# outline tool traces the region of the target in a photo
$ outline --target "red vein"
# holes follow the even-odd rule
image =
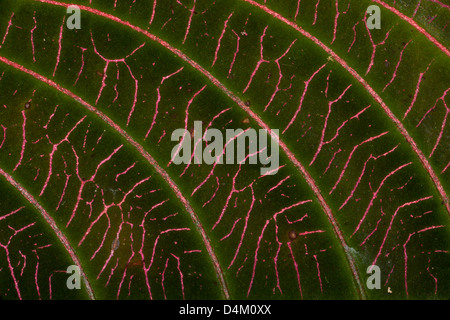
[[[60,27],[60,30],[58,44],[58,50],[57,55],[56,62],[53,73],[53,77],[55,77],[56,71],[60,61],[60,58],[62,46],[62,36],[65,19],[65,15],[63,18],[63,21]]]
[[[366,14],[363,21],[364,21],[365,26],[368,33],[369,37],[372,47],[372,53],[369,65],[366,71],[365,75],[367,75],[370,71],[374,63],[376,52],[378,46],[384,45],[389,36],[390,32],[392,29],[392,28],[387,32],[385,38],[380,42],[376,44],[374,41],[372,37],[372,34],[368,26],[367,21],[367,12]]]
[[[446,166],[441,172],[442,175],[450,166],[450,160],[449,162]]]
[[[391,220],[383,240],[378,253],[375,258],[372,264],[372,265],[376,265],[376,263],[379,257],[380,256],[389,233],[392,227],[394,220],[398,213],[400,209],[416,204],[423,201],[429,200],[433,198],[434,197],[430,196],[424,198],[409,202],[406,203],[398,207],[392,216]]]
[[[340,12],[339,9],[339,5],[338,0],[336,0],[335,4],[336,8],[336,13],[334,23],[333,38],[331,42],[332,45],[336,39],[337,29],[339,16],[342,14],[347,14],[348,10],[349,10],[351,1],[348,2],[348,5],[346,11]]]
[[[253,267],[252,274],[248,290],[247,294],[247,298],[249,295],[253,284],[258,258],[258,252],[260,248],[260,245],[264,235],[267,226],[271,220],[270,219],[266,221],[266,222],[258,239],[257,243],[257,247],[255,251]]]
[[[158,43],[178,56],[204,75],[215,85],[236,103],[239,107],[245,111],[257,122],[259,126],[268,131],[278,141],[281,148],[287,155],[289,159],[304,177],[308,184],[314,192],[319,201],[343,247],[347,247],[345,240],[338,224],[334,217],[332,212],[316,183],[304,166],[299,162],[284,142],[280,140],[272,131],[267,124],[262,121],[247,105],[215,78],[204,68],[177,49],[173,47],[168,43],[152,34],[119,18],[92,8],[80,5],[80,9],[106,18],[126,26],[146,36],[150,39]],[[198,219],[190,205],[178,188],[168,175],[147,152],[124,131],[105,115],[79,98],[69,91],[50,81],[51,85],[68,94],[98,115],[113,127],[145,156],[147,159],[176,191],[177,195],[189,210],[192,217],[199,225]],[[207,249],[213,259],[216,270],[223,286],[224,293],[228,298],[228,293],[221,269],[219,264],[204,230],[201,227],[201,233],[207,243]],[[346,251],[346,255],[359,290],[360,295],[363,297],[364,293],[353,259],[350,254]],[[44,3],[66,7],[70,4],[49,0],[34,0]],[[44,78],[31,71],[39,79]],[[11,62],[8,59],[0,58],[1,62],[5,60]]]
[[[151,25],[155,16],[157,1],[158,0],[154,0],[153,6],[152,13],[149,23],[149,25]]]
[[[295,259],[291,244],[291,242],[287,242],[287,245],[289,249],[291,257],[293,261],[296,272],[297,277],[297,281],[299,289],[300,294],[303,300],[303,295],[302,291],[300,275],[298,267],[298,264],[296,260]]]
[[[30,32],[31,36],[30,37],[32,49],[33,62],[36,62],[35,55],[35,51],[34,40],[33,36],[34,32],[37,27],[36,17],[35,16],[36,12],[35,10],[33,15],[34,25]]]
[[[193,6],[190,10],[191,13],[189,18],[187,27],[185,35],[182,43],[184,44],[186,40],[189,33],[193,16],[195,11],[196,1],[197,0],[194,0],[193,5]]]
[[[375,161],[382,157],[384,157],[395,151],[398,147],[400,145],[397,145],[397,146],[390,150],[385,153],[378,156],[373,156],[373,154],[371,154],[364,164],[363,168],[360,175],[357,180],[352,190],[347,198],[339,208],[339,212],[348,202],[352,197],[353,199],[354,194],[360,183],[365,173],[366,167],[370,160],[374,160]]]
[[[227,28],[228,23],[231,18],[233,14],[233,11],[228,17],[225,22],[224,25],[222,32],[218,40],[218,44],[216,49],[215,54],[214,60],[212,64],[212,68],[214,66],[218,58],[218,53],[220,49],[221,45],[221,42],[223,38]]]
[[[441,6],[442,7],[446,8],[446,9],[450,10],[450,6],[443,3],[437,0],[428,0],[435,3]]]
[[[0,48],[2,47],[5,41],[9,31],[9,27],[10,28],[12,24],[12,20],[14,16],[14,13],[12,13],[6,29],[4,36],[2,40],[2,43],[0,44]]]
[[[427,171],[445,204],[447,211],[450,216],[450,203],[449,198],[440,181],[427,159],[414,140],[409,134],[401,122],[394,114],[382,99],[368,83],[365,79],[360,76],[355,70],[348,65],[348,63],[318,39],[293,22],[287,19],[276,12],[252,0],[242,0],[262,10],[274,18],[283,22],[297,31],[301,34],[309,39],[325,51],[332,56],[332,58],[348,71],[357,81],[361,83],[368,92],[381,106],[383,110],[394,123],[400,132],[407,141],[420,160],[422,164]],[[426,37],[431,41],[449,56],[450,54],[448,50],[438,43],[435,39],[430,36]],[[385,6],[385,4],[378,0],[372,0]],[[415,26],[420,27],[414,22]]]
[[[326,62],[325,64],[321,66],[318,70],[315,71],[309,79],[304,82],[305,83],[305,87],[300,100],[299,106],[296,111],[294,115],[289,123],[283,131],[282,134],[284,134],[294,122],[296,119],[298,115],[301,110],[303,103],[305,97],[310,83],[313,79],[327,64]]]
[[[26,119],[25,110],[23,110],[22,113],[23,120],[22,135],[22,146],[19,160],[15,167],[14,166],[13,172],[17,170],[17,169],[21,164],[23,159],[25,148],[27,142],[26,137],[26,132],[25,128],[26,124]]]
[[[62,243],[74,262],[78,267],[80,271],[80,274],[85,284],[88,296],[92,299],[95,299],[93,291],[88,279],[78,258],[74,250],[70,244],[66,237],[58,227],[56,223],[53,219],[48,213],[36,200],[28,191],[11,176],[0,168],[0,174],[13,186],[35,207],[42,217],[46,220],[48,224],[53,230],[60,241]]]
[[[328,121],[332,111],[332,105],[341,100],[345,94],[351,87],[352,86],[351,84],[347,86],[347,87],[341,94],[340,96],[333,101],[329,101],[328,106],[328,112],[326,118],[325,116],[325,121],[320,140],[319,145],[309,165],[311,166],[314,162],[324,146],[332,142],[336,138],[338,137],[340,129],[349,121],[346,121],[338,128],[334,137],[327,141],[323,140],[325,139],[325,134],[327,129]]]
[[[294,20],[296,20],[300,11],[300,6],[301,0],[298,0],[296,11],[294,18]]]
[[[208,253],[212,261],[224,295],[226,299],[229,299],[229,295],[222,270],[206,233],[201,224],[199,219],[188,201],[184,196],[178,187],[168,174],[144,148],[138,143],[125,131],[108,117],[100,111],[70,91],[62,87],[53,81],[12,61],[0,56],[0,61],[10,66],[28,74],[54,88],[60,92],[75,100],[85,107],[85,108],[99,117],[111,127],[115,130],[145,158],[150,165],[152,165],[159,175],[163,178],[173,191],[181,202],[193,221],[193,223],[202,237]]]
[[[204,68],[177,49],[173,47],[168,43],[152,34],[119,18],[95,9],[85,6],[79,5],[80,9],[106,18],[126,26],[144,35],[163,46],[188,63],[204,75],[256,121],[260,127],[267,130],[278,143],[290,160],[303,176],[315,194],[322,208],[326,214],[343,248],[348,247],[338,224],[329,206],[316,183],[304,166],[299,162],[284,142],[279,139],[272,131],[269,126],[241,100],[214,77]],[[196,225],[199,229],[207,247],[208,252],[213,260],[216,271],[221,282],[224,294],[227,298],[229,297],[222,271],[205,232],[201,227],[197,217],[187,200],[175,184],[168,175],[147,152],[124,131],[102,113],[91,106],[78,97],[76,97],[76,101],[83,101],[82,104],[91,108],[93,112],[100,116],[118,131],[134,146],[138,149],[166,180],[176,192],[177,195],[188,210]],[[354,259],[349,252],[345,250],[346,257],[349,262],[350,267],[360,295],[361,297],[365,298],[364,293],[355,264]],[[50,0],[34,0],[44,3],[66,7],[71,4],[58,2]],[[68,92],[71,97],[76,96],[52,82],[54,86]],[[269,10],[263,6],[249,0],[244,0],[260,7]],[[337,60],[341,59],[333,53]]]
[[[359,23],[361,21],[357,21],[353,27],[353,29],[354,35],[353,40],[349,47],[347,52],[350,52],[353,46],[356,41],[356,35],[357,35],[356,31],[356,27]]]
[[[248,90],[254,78],[254,77],[262,64],[265,63],[269,63],[269,61],[264,59],[263,52],[264,51],[263,42],[267,32],[268,26],[266,26],[260,38],[260,59],[257,63],[255,68],[251,75],[249,80],[243,92],[244,94]]]
[[[384,177],[376,191],[373,194],[368,206],[365,211],[357,226],[351,236],[352,237],[356,234],[367,216],[367,215],[369,211],[373,205],[380,191],[387,179],[388,179],[399,171],[408,166],[412,164],[411,162],[402,165],[397,168]]]
[[[372,0],[372,1],[377,3],[389,10],[411,25],[424,35],[424,36],[436,46],[444,53],[448,56],[450,57],[450,51],[436,39],[431,35],[423,28],[418,25],[412,18],[408,17],[396,9],[383,2],[379,0]]]
[[[373,136],[360,143],[356,145],[355,146],[350,153],[346,162],[335,184],[330,191],[329,194],[332,194],[340,182],[343,177],[350,162],[353,156],[353,155],[359,147],[374,140],[378,139],[384,136],[384,135],[388,134],[388,132],[384,132],[376,136]]]
[[[384,92],[389,85],[393,82],[396,77],[398,69],[402,60],[402,58],[404,51],[409,44],[412,40],[411,40],[407,42],[401,51],[400,54],[399,60],[394,71],[393,75],[391,79],[386,85],[383,89],[382,92]]]
[[[410,234],[409,235],[406,241],[403,245],[404,261],[404,277],[405,291],[407,296],[409,296],[408,287],[407,275],[408,273],[408,258],[406,246],[414,235],[420,233],[436,229],[445,227],[444,225],[440,225],[438,226],[434,226],[428,227],[412,233]],[[437,278],[435,277],[430,273],[430,274],[433,278],[435,282],[435,293],[436,295],[437,285]],[[429,265],[427,269],[429,273]]]
[[[421,5],[421,1],[423,0],[419,0],[416,7],[414,12],[413,14],[413,18],[415,17]]]
[[[444,130],[446,126],[448,116],[450,112],[450,108],[448,108],[444,98],[445,98],[445,96],[450,89],[450,88],[448,89],[447,89],[443,96],[440,99],[442,100],[446,110],[445,113],[444,119],[441,126],[440,131],[440,132],[433,148],[429,156],[431,158],[436,150],[436,149],[440,143],[443,136]]]
[[[283,74],[281,70],[280,60],[284,58],[288,53],[297,40],[298,39],[294,39],[291,43],[288,48],[280,57],[275,60],[275,62],[278,68],[279,74],[278,81],[276,85],[275,89],[269,101],[265,107],[264,110],[265,112],[267,109],[272,103],[276,96],[282,89],[280,89],[280,85],[283,78]]]
[[[0,125],[2,127],[3,131],[3,139],[1,143],[0,144],[0,148],[1,150],[6,140],[6,132],[7,128],[1,124]]]
[[[441,196],[445,201],[448,212],[450,213],[450,207],[448,198],[439,180],[425,157],[414,141],[409,135],[401,123],[378,95],[363,78],[342,59],[329,48],[317,39],[292,22],[266,7],[251,0],[243,0],[261,9],[272,16],[287,24],[314,42],[327,52],[339,63],[358,80],[382,107],[389,117],[396,125],[401,133],[411,145],[429,174],[436,186]],[[146,36],[150,39],[157,42],[164,47],[177,55],[204,75],[215,85],[219,88],[253,118],[260,126],[273,134],[269,127],[249,108],[234,94],[215,78],[204,68],[177,49],[173,47],[167,42],[132,24],[119,18],[95,9],[84,6],[79,6],[81,9],[106,18],[126,26]],[[344,248],[347,248],[345,240],[336,221],[330,208],[322,195],[320,190],[308,172],[287,147],[280,139],[279,144],[290,160],[298,169],[302,174],[316,195],[321,205],[332,225],[335,232]],[[346,255],[359,290],[359,293],[363,296],[364,294],[354,262],[353,258],[347,250],[345,250]],[[69,4],[48,0],[34,0],[41,2],[65,7],[69,6]],[[124,131],[124,135],[128,136]]]
[[[318,8],[320,1],[321,0],[317,0],[315,7],[314,21],[313,21],[312,25],[316,25],[315,24],[317,20],[318,12]]]
[[[415,103],[419,93],[420,85],[426,73],[431,65],[432,62],[430,62],[430,63],[425,71],[419,74],[418,82],[417,83],[414,96],[410,105],[406,111],[403,117],[403,120],[407,117],[409,113],[412,109]]]
[[[237,55],[239,51],[240,41],[240,37],[233,29],[232,31],[235,35],[237,39],[236,42],[236,49],[234,54],[233,59],[230,65],[228,75],[228,79],[230,76],[235,63],[237,56]]]
[[[25,208],[26,207],[21,207],[9,213],[2,216],[0,216],[0,221],[6,219],[6,218],[19,212]]]

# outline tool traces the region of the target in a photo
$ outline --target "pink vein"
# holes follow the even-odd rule
[[[450,52],[445,46],[440,43],[431,35],[424,29],[417,24],[413,19],[405,15],[396,9],[383,2],[379,0],[371,0],[374,2],[379,4],[392,12],[411,25],[424,35],[424,36],[448,56],[450,57]]]
[[[62,46],[62,36],[65,19],[65,17],[64,15],[63,21],[61,25],[60,30],[58,44],[58,51],[57,55],[56,62],[53,73],[53,77],[55,77],[56,71],[60,61],[60,58]]]
[[[396,77],[398,69],[402,60],[402,58],[404,51],[409,44],[412,40],[411,40],[407,42],[401,51],[400,54],[399,60],[397,64],[391,79],[386,85],[383,89],[382,91],[384,92],[389,85],[393,82]]]
[[[212,64],[212,68],[214,66],[218,58],[218,53],[220,49],[221,45],[221,42],[225,34],[229,20],[230,20],[233,14],[232,12],[228,17],[226,21],[224,22],[224,26],[221,34],[218,40],[217,48],[216,48],[214,60]]]
[[[22,135],[22,146],[19,160],[15,167],[14,166],[13,172],[17,170],[17,169],[21,164],[23,159],[25,148],[27,142],[26,137],[26,128],[25,130],[26,122],[26,117],[25,110],[23,110],[22,113],[23,120]]]
[[[341,58],[319,40],[292,22],[264,6],[252,0],[243,0],[261,9],[272,16],[290,26],[317,44],[328,53],[360,82],[373,97],[382,107],[389,117],[396,125],[401,133],[411,145],[431,177],[446,205],[447,209],[450,215],[450,205],[446,194],[439,180],[428,162],[428,161],[401,123],[378,95],[362,77]],[[92,8],[80,5],[79,8],[83,10],[106,18],[126,26],[146,36],[150,39],[158,43],[177,55],[204,75],[208,77],[212,83],[222,90],[226,94],[254,119],[255,119],[260,126],[273,134],[270,128],[242,101],[215,78],[204,68],[184,54],[178,49],[173,47],[168,43],[152,34],[119,18]],[[296,159],[294,155],[288,148],[283,141],[279,140],[280,146],[289,158],[302,174],[316,195],[343,247],[346,248],[346,243],[344,238],[330,208],[326,202],[315,182],[300,162]],[[353,257],[346,250],[346,255],[351,267],[354,278],[358,286],[359,292],[363,297],[364,293],[355,265]],[[41,2],[66,7],[71,4],[58,2],[50,0],[34,0]],[[221,268],[217,264],[216,268]],[[129,136],[124,132],[122,133]]]
[[[441,6],[442,7],[446,8],[446,9],[450,10],[450,6],[443,3],[437,0],[428,0],[435,3]]]
[[[193,222],[203,239],[207,251],[213,263],[218,278],[221,283],[221,288],[226,299],[229,299],[229,295],[222,270],[212,247],[210,241],[197,216],[187,199],[184,196],[178,187],[168,174],[144,148],[138,143],[126,132],[112,120],[100,111],[70,91],[62,87],[51,80],[10,60],[0,56],[0,61],[10,66],[28,74],[52,87],[83,105],[86,109],[98,116],[115,130],[129,143],[138,150],[141,155],[147,160],[149,164],[153,166],[157,172],[163,178],[173,191],[181,202],[193,221]]]
[[[318,39],[293,22],[287,19],[276,12],[252,0],[241,0],[249,3],[262,10],[273,17],[283,22],[297,31],[301,34],[309,39],[325,51],[332,56],[332,58],[348,71],[355,79],[359,81],[372,97],[379,103],[386,114],[397,127],[400,132],[410,145],[413,150],[417,155],[431,178],[445,204],[448,213],[450,216],[450,203],[449,198],[440,181],[427,159],[414,140],[409,134],[401,122],[388,107],[382,99],[368,83],[365,79],[360,76],[355,70],[348,65],[348,63]],[[440,48],[444,52],[450,57],[449,51],[437,42],[434,38],[429,35],[422,29],[409,18],[405,17],[411,21],[416,28],[427,36],[427,38]],[[387,5],[378,0],[372,0],[386,7]]]
[[[195,11],[196,1],[197,0],[194,0],[193,6],[191,10],[189,11],[191,12],[187,26],[186,32],[182,43],[184,44],[188,36],[190,29],[193,16]]]
[[[86,287],[87,292],[90,298],[91,299],[95,299],[93,291],[88,279],[85,274],[80,262],[74,250],[65,236],[62,232],[58,227],[56,223],[53,219],[48,213],[36,200],[30,193],[11,176],[0,168],[0,174],[26,198],[37,210],[40,214],[47,222],[52,229],[71,257],[73,261],[79,268],[81,277],[82,277]]]
[[[427,197],[413,201],[404,204],[398,207],[392,216],[391,220],[383,240],[378,253],[375,258],[372,264],[373,265],[375,265],[379,257],[380,256],[389,233],[392,227],[394,220],[398,213],[400,209],[409,206],[416,204],[420,202],[432,199],[432,196],[428,197]]]
[[[89,7],[79,5],[80,9],[106,18],[126,26],[146,36],[150,39],[158,43],[178,56],[204,75],[256,121],[260,127],[267,130],[274,138],[279,141],[279,145],[291,161],[303,176],[315,194],[321,206],[333,227],[335,233],[344,248],[348,247],[338,224],[329,206],[316,183],[310,174],[285,144],[272,131],[267,124],[262,121],[257,114],[252,111],[243,101],[228,89],[205,69],[186,55],[180,50],[171,46],[170,44],[152,34],[117,17]],[[201,229],[201,233],[207,246],[208,252],[213,260],[216,271],[221,282],[224,294],[227,298],[229,297],[222,271],[204,230],[201,228],[197,217],[187,200],[183,196],[178,188],[168,175],[147,152],[124,131],[102,113],[89,105],[80,98],[76,97],[77,101],[83,101],[82,104],[91,108],[93,112],[99,115],[113,127],[118,131],[144,155],[147,159],[176,191],[177,195],[182,201],[195,221],[195,225]],[[354,278],[356,282],[359,293],[361,297],[365,298],[364,293],[354,261],[354,259],[349,252],[345,251]],[[44,3],[66,7],[70,4],[49,0],[34,0]],[[244,0],[262,8],[266,8],[253,1]],[[57,87],[63,90],[67,91],[56,84],[52,83]],[[70,92],[69,96],[76,96]],[[333,53],[338,58],[335,60],[342,60]]]
[[[294,122],[298,115],[298,114],[301,110],[303,103],[305,97],[310,83],[313,79],[327,64],[326,62],[325,64],[321,66],[318,70],[316,70],[308,80],[303,83],[305,83],[305,87],[300,100],[299,106],[296,111],[294,115],[289,123],[283,131],[282,134],[284,134]]]

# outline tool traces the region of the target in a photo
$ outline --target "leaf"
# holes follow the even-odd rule
[[[3,0],[0,5],[0,186],[2,193],[0,201],[0,296],[5,299],[403,299],[448,299],[450,295],[449,252],[450,246],[448,84],[449,65],[448,4],[435,0],[400,3],[393,1],[316,1],[190,0],[178,1],[123,0],[97,1]],[[178,144],[170,138],[176,129],[194,130],[195,120],[205,129],[264,129],[274,135],[278,129],[280,157],[276,174],[261,175],[261,164],[174,164],[171,151]],[[373,4],[381,8],[381,30],[366,27],[367,8]],[[81,10],[81,29],[69,29],[67,7],[75,3]],[[82,280],[81,290],[69,290],[67,267],[79,266]],[[380,289],[368,288],[371,264],[380,267]],[[206,144],[193,140],[193,145],[201,150]]]

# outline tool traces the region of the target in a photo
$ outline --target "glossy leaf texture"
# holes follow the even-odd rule
[[[84,0],[65,2],[45,0],[0,0],[0,296],[4,299],[419,299],[448,299],[450,295],[450,237],[448,192],[450,188],[449,49],[449,4],[439,0],[386,1],[314,0]],[[192,132],[195,121],[202,121],[203,128],[279,130],[280,164],[276,175],[260,175],[261,164],[174,165],[170,155],[177,142],[171,140],[172,131],[181,128]],[[82,289],[69,290],[66,285],[68,266],[76,265],[81,269]],[[381,14],[381,29],[368,29],[366,9],[377,4]],[[67,7],[74,4],[80,7],[81,29],[69,29]],[[366,283],[371,264],[380,267],[380,289],[369,289]],[[195,149],[206,145],[199,139],[191,143]]]

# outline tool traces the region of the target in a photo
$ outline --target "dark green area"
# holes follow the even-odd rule
[[[64,26],[65,7],[24,0],[0,3],[0,40],[14,12],[10,29],[0,49],[1,56],[58,84],[104,114],[143,148],[141,152],[101,117],[89,111],[83,104],[33,76],[0,62],[0,144],[4,127],[6,134],[0,153],[0,168],[14,177],[50,214],[76,251],[97,299],[149,299],[194,299],[221,299],[226,289],[232,299],[388,299],[395,298],[445,299],[449,298],[449,213],[427,170],[401,132],[364,86],[318,45],[278,19],[245,1],[196,1],[191,21],[192,2],[158,1],[153,22],[149,24],[154,1],[95,1],[91,6],[149,32],[182,52],[183,58],[140,33],[117,22],[83,11],[81,30],[69,30]],[[302,2],[296,18],[297,1],[267,1],[267,6],[313,35],[341,57],[377,92],[429,160],[430,166],[446,191],[449,187],[447,164],[449,156],[448,125],[440,132],[447,110],[441,98],[448,84],[448,57],[408,23],[382,8],[382,29],[370,33],[377,44],[390,32],[385,44],[377,47],[372,69],[366,74],[373,50],[363,19],[369,1],[342,2],[334,42],[335,2],[321,2],[315,19],[316,2]],[[291,155],[280,149],[280,171],[274,176],[260,176],[261,165],[178,166],[170,164],[172,147],[171,133],[178,128],[193,129],[194,120],[218,129],[260,128],[256,120],[232,100],[234,96],[246,105],[270,128],[278,130]],[[2,230],[10,231],[9,219],[21,225],[37,221],[31,232],[53,245],[39,259],[43,274],[37,278],[42,298],[49,298],[48,275],[71,264],[69,255],[34,206],[5,183],[1,194],[0,217],[23,205],[28,209],[3,221]],[[446,33],[438,28],[448,19],[448,12],[427,3],[419,11],[418,22],[445,45]],[[20,277],[20,291],[38,299],[32,265],[21,275],[20,246],[31,252],[36,244],[29,240],[14,246],[14,275]],[[148,152],[175,183],[196,214],[200,222],[197,226],[174,189],[141,154]],[[376,258],[382,273],[382,290],[366,289],[367,269]],[[294,156],[309,173],[336,221],[334,228],[312,186],[295,165]],[[0,276],[8,300],[17,298],[11,276]],[[204,230],[220,265],[215,266],[199,231]],[[72,291],[73,297],[56,291],[52,298],[86,298],[86,291]],[[403,118],[415,94],[418,78],[428,67],[411,111]],[[190,58],[217,79],[216,83],[190,64]],[[439,15],[431,27],[424,25],[424,13]],[[384,90],[393,75],[401,51],[407,44],[393,82]],[[0,272],[9,272],[7,258],[2,252]],[[24,115],[27,142],[22,157]],[[227,288],[222,287],[216,273],[223,272]],[[290,123],[304,94],[303,103],[294,122]],[[357,275],[352,274],[349,259],[355,262]],[[65,277],[56,286],[65,293]],[[262,49],[264,61],[255,73]],[[320,67],[305,92],[305,84]],[[291,231],[300,234],[297,239],[289,239]],[[71,1],[88,7],[89,1]],[[411,8],[398,8],[411,16]],[[357,278],[365,292],[359,293]],[[441,141],[430,155],[439,136]],[[347,244],[340,242],[339,231]],[[227,26],[218,46],[227,19]]]

